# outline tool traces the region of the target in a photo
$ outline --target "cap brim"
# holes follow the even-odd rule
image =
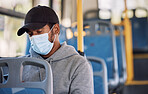
[[[26,32],[30,29],[33,30],[40,29],[46,25],[48,23],[30,23],[26,24],[21,28],[18,30],[17,35],[20,36]]]

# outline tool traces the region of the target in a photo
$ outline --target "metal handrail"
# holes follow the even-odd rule
[[[121,27],[116,27],[119,29],[120,33],[120,38],[121,46],[122,60],[122,77],[119,78],[119,80],[120,84],[124,84],[125,83],[127,78],[126,67],[126,62],[125,49],[124,41],[123,34],[123,29],[122,31]]]
[[[109,26],[110,25],[112,37],[112,41],[113,45],[112,43],[113,47],[113,52],[114,64],[113,62],[114,66],[114,79],[110,79],[109,84],[109,88],[115,88],[119,83],[119,77],[118,73],[119,75],[118,71],[118,67],[117,54],[117,49],[116,44],[115,33],[114,35],[115,31],[114,33],[115,30],[112,24],[110,22]]]

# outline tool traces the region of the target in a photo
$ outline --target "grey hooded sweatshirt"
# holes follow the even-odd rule
[[[53,74],[53,94],[94,94],[93,81],[93,74],[91,65],[88,62],[84,57],[80,56],[74,48],[74,47],[67,45],[65,41],[62,45],[53,55],[46,59],[45,60],[49,62],[51,66]],[[45,73],[44,69],[41,69],[37,67],[31,66],[27,66],[24,68],[23,79],[25,81],[39,81],[44,79],[45,77]],[[43,58],[32,50],[30,51],[30,55],[25,56],[27,57],[31,57],[43,59]]]

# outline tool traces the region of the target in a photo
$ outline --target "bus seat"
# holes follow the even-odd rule
[[[143,18],[137,18],[135,17],[130,19],[132,24],[132,28],[133,42],[133,49],[136,53],[136,49],[138,52],[138,50],[142,50],[143,49],[148,50],[148,22],[147,17]]]
[[[148,10],[145,8],[139,7],[137,8],[132,10],[134,15],[132,18],[130,18],[132,26],[132,33],[133,45],[133,49],[134,53],[143,53],[147,52],[148,54],[148,17],[147,13],[148,15]],[[145,12],[146,15],[143,14],[143,16],[139,17],[135,14],[141,14],[137,12],[139,11],[137,10],[141,9],[139,10]]]
[[[47,62],[43,60],[32,58],[20,58],[14,57],[16,58],[1,58],[0,61],[0,68],[4,67],[8,67],[8,77],[7,81],[0,83],[0,94],[53,94],[53,81],[51,68],[48,62]],[[44,68],[46,72],[46,76],[44,80],[39,82],[26,82],[22,81],[22,77],[23,67],[27,65],[36,66],[42,68]]]
[[[97,72],[96,69],[93,68],[93,69],[94,73],[93,71],[94,75],[94,90],[95,94],[108,94],[108,90],[107,75],[107,70],[105,61],[103,59],[96,57],[87,57],[87,59],[94,67],[94,63],[96,65],[101,65],[101,70],[100,68]]]
[[[86,35],[84,37],[84,52],[86,55],[87,56],[93,56],[101,58],[105,60],[107,67],[108,76],[108,80],[109,88],[114,88],[118,85],[119,81],[118,70],[117,56],[116,41],[113,30],[114,29],[111,23],[103,21],[96,20],[90,21],[84,21],[84,26],[89,26],[89,29],[84,29],[86,33]],[[74,37],[68,40],[67,39],[67,44],[69,44],[73,46],[77,49],[77,38],[75,35]],[[78,30],[76,30],[72,32],[74,33]],[[99,31],[102,33],[97,33],[97,31]],[[96,67],[95,65],[92,67]]]

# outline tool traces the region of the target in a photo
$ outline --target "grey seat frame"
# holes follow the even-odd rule
[[[52,71],[50,66],[48,62],[44,60],[33,58],[1,58],[0,61],[0,67],[7,66],[8,66],[9,74],[7,82],[3,83],[0,83],[0,88],[38,88],[44,90],[46,94],[53,94],[53,84]],[[46,74],[46,76],[44,80],[40,82],[22,82],[22,73],[23,69],[22,71],[24,65],[31,65],[45,68]]]
[[[127,79],[126,66],[126,61],[125,48],[124,37],[123,33],[123,29],[119,26],[117,28],[120,32],[120,37],[121,47],[121,51],[122,55],[121,53],[122,57],[122,77],[119,77],[119,81],[122,86],[126,81]]]
[[[86,57],[88,61],[91,61],[89,62],[93,61],[97,63],[101,64],[102,68],[102,70],[98,72],[93,72],[94,77],[95,76],[99,76],[102,77],[103,82],[104,94],[108,94],[108,87],[107,74],[107,69],[106,64],[104,60],[104,59],[96,57],[91,56],[87,56],[89,57]]]

